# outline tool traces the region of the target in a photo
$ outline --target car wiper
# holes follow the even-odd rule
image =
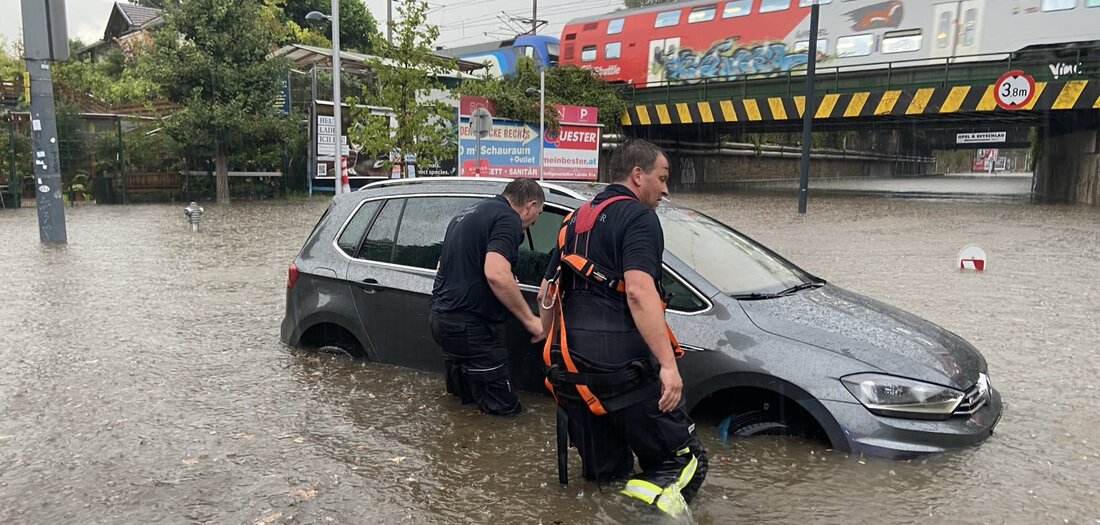
[[[778,292],[772,293],[761,293],[757,292],[731,295],[733,298],[739,300],[761,300],[770,299],[787,296],[803,290],[821,287],[827,284],[823,281],[812,281],[814,282],[801,283]]]
[[[779,294],[771,293],[764,293],[752,292],[754,293],[739,294],[735,294],[731,296],[735,299],[740,300],[756,300],[771,299],[776,298],[781,296]]]
[[[803,290],[817,288],[825,285],[825,281],[813,281],[799,284],[788,288],[775,294],[778,296],[784,296],[793,294]]]

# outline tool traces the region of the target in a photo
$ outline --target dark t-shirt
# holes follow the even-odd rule
[[[520,218],[503,196],[499,195],[470,206],[451,219],[447,228],[440,258],[440,267],[433,286],[431,308],[434,313],[462,312],[479,315],[493,322],[504,321],[507,310],[494,295],[485,277],[484,268],[486,255],[490,252],[498,253],[507,259],[514,268],[517,263],[519,246],[523,237]]]
[[[603,210],[588,235],[587,258],[620,279],[627,270],[641,270],[652,276],[656,286],[660,284],[662,255],[664,250],[663,231],[656,213],[637,200],[626,200],[613,203]],[[563,306],[567,327],[571,333],[575,330],[595,330],[605,332],[637,332],[624,294],[601,286],[594,286],[570,271],[563,269],[560,286],[563,296]],[[596,205],[611,197],[621,195],[637,198],[629,189],[622,185],[612,184],[592,200]],[[560,256],[556,249],[552,253],[546,277],[551,278],[558,265]],[[575,242],[571,227],[567,232],[565,247],[570,248]]]

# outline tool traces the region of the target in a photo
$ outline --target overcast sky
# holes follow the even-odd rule
[[[506,14],[530,18],[532,13],[532,0],[431,0],[429,22],[440,26],[441,34],[436,44],[453,47],[512,37],[520,24],[512,24],[513,29],[496,17]],[[538,0],[538,17],[550,23],[538,33],[560,37],[561,28],[569,19],[612,11],[623,5],[621,0]],[[68,35],[88,43],[102,38],[114,0],[67,0]],[[0,0],[0,33],[8,45],[21,39],[21,25],[20,0]],[[386,16],[386,0],[363,0],[383,28]]]

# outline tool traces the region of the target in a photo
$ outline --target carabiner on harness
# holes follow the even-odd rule
[[[546,291],[540,303],[540,307],[544,310],[550,310],[555,306],[557,298],[557,278],[555,277],[547,281]],[[549,299],[549,303],[547,303],[547,299]]]

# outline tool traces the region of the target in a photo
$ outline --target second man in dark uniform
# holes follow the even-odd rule
[[[494,415],[516,415],[522,410],[511,379],[503,337],[503,324],[509,311],[538,340],[542,338],[543,330],[540,320],[532,312],[522,295],[512,270],[516,265],[524,230],[535,222],[542,210],[545,198],[544,190],[535,180],[517,179],[508,184],[501,195],[482,201],[462,211],[451,220],[447,228],[433,290],[430,319],[433,336],[444,352],[446,388],[464,403],[476,402],[482,412]]]

